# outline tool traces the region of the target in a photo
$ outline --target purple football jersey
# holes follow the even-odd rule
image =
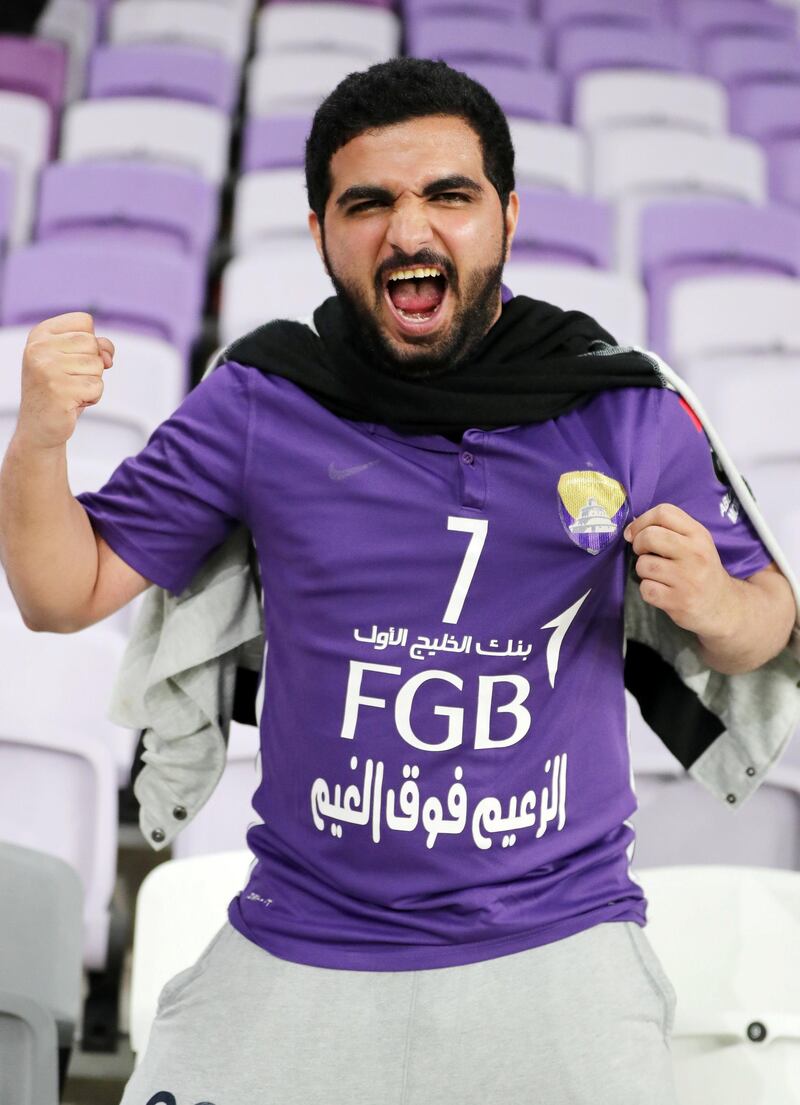
[[[708,443],[694,416],[675,393],[655,387],[601,391],[579,409],[539,424],[465,433],[459,444],[437,435],[413,436],[337,417],[287,380],[232,362],[215,369],[153,434],[144,450],[121,464],[101,491],[78,496],[97,530],[126,562],[155,583],[177,593],[240,520],[252,530],[262,572],[267,640],[261,732],[262,780],[252,802],[263,823],[250,828],[247,841],[257,860],[248,884],[230,905],[229,918],[240,932],[276,956],[315,966],[372,970],[422,969],[469,963],[545,944],[608,920],[645,921],[643,891],[628,875],[633,811],[623,678],[623,603],[626,523],[660,501],[675,503],[709,528],[728,572],[746,578],[772,559],[714,471]]]

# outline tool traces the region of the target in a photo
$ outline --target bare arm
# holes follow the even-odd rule
[[[756,669],[776,655],[788,644],[797,613],[791,586],[774,563],[745,580],[734,578],[724,569],[709,530],[676,505],[663,503],[645,512],[626,528],[624,535],[637,555],[636,570],[641,579],[640,592],[644,601],[665,611],[676,624],[696,634],[704,661],[712,668],[724,674],[735,674]]]
[[[65,446],[82,409],[98,401],[102,392],[102,371],[112,363],[113,347],[107,339],[95,338],[90,316],[77,313],[46,321],[31,332],[23,366],[23,392],[18,425],[0,469],[0,556],[13,594],[26,625],[33,630],[71,633],[107,616],[148,587],[149,581],[125,564],[93,530],[86,512],[69,491]]]

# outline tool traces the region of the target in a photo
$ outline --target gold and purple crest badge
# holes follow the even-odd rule
[[[628,502],[625,490],[618,481],[602,473],[592,470],[563,472],[558,480],[559,514],[566,533],[576,545],[593,555],[599,553],[613,541],[628,515]]]

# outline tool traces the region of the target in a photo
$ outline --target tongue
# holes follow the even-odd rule
[[[408,313],[417,313],[434,310],[439,304],[443,297],[443,292],[439,282],[434,277],[418,280],[405,280],[390,283],[389,287],[392,300],[397,308]]]

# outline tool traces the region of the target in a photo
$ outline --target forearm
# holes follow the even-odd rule
[[[0,556],[12,591],[25,623],[30,629],[68,632],[72,629],[75,612],[85,606],[94,590],[98,567],[96,539],[87,515],[70,491],[67,474],[66,447],[41,448],[28,445],[15,436],[10,444],[0,469]]]
[[[791,587],[779,571],[763,571],[749,581],[730,578],[728,596],[720,608],[719,631],[711,635],[698,635],[702,657],[709,667],[724,674],[735,674],[756,669],[779,653],[788,643],[796,616],[796,607]]]

